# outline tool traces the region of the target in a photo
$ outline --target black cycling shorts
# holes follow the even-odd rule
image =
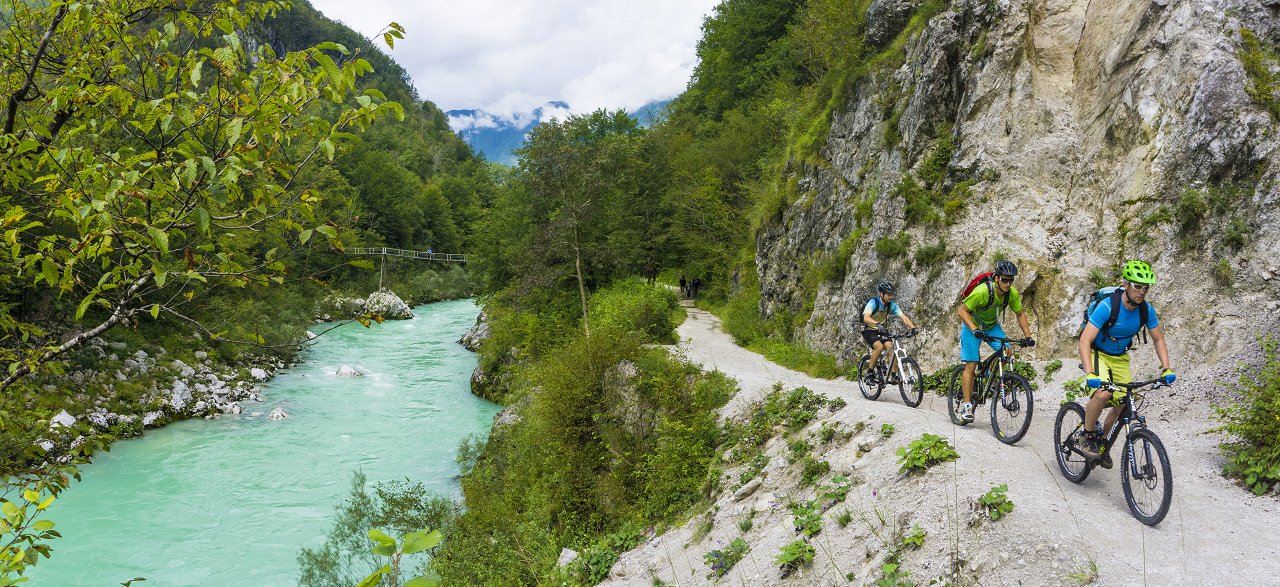
[[[869,329],[862,329],[862,335],[866,344],[869,346],[873,346],[877,342],[881,340],[881,331],[877,329]]]

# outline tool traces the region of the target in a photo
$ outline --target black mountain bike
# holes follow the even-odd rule
[[[1012,371],[1012,364],[1016,357],[1017,347],[1027,345],[1030,339],[1014,339],[991,337],[995,341],[1003,343],[1000,348],[979,363],[976,370],[971,398],[975,408],[991,400],[991,423],[993,433],[997,439],[1006,444],[1014,444],[1022,438],[1029,428],[1032,418],[1034,400],[1031,386],[1025,377]],[[947,388],[948,410],[952,422],[963,427],[968,424],[958,413],[963,400],[961,383],[964,367],[963,363],[953,369]]]
[[[1124,442],[1121,464],[1122,487],[1127,504],[1133,516],[1146,525],[1153,526],[1161,522],[1167,514],[1171,504],[1173,487],[1170,461],[1164,446],[1155,433],[1146,427],[1145,416],[1139,415],[1139,408],[1144,402],[1141,392],[1148,387],[1152,390],[1168,386],[1160,379],[1127,384],[1104,381],[1102,385],[1111,390],[1127,390],[1121,414],[1104,439],[1103,454],[1110,453],[1113,446],[1123,434]],[[1074,433],[1083,427],[1084,407],[1073,401],[1062,405],[1055,422],[1054,443],[1057,462],[1064,477],[1077,484],[1084,481],[1099,461],[1085,456],[1073,439]]]
[[[921,403],[924,392],[924,380],[917,362],[909,356],[901,340],[915,336],[908,332],[897,334],[879,334],[880,341],[895,341],[891,357],[896,358],[896,369],[890,374],[889,370],[889,352],[882,352],[878,360],[880,369],[874,369],[870,362],[870,354],[864,355],[860,360],[857,372],[857,380],[861,393],[866,399],[875,400],[879,397],[884,387],[892,382],[897,384],[904,403],[910,407],[916,407]],[[881,372],[889,373],[887,377],[882,377]]]

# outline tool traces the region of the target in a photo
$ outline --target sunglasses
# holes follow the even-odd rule
[[[1141,284],[1130,282],[1131,286],[1136,289],[1145,292],[1149,290],[1151,286],[1150,284]]]
[[[1010,284],[1014,282],[1014,277],[1009,277],[1001,276],[1003,277],[999,277],[999,281],[1006,284]]]

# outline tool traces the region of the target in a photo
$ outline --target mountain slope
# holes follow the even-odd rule
[[[469,109],[449,110],[446,114],[457,135],[476,151],[484,155],[488,160],[507,165],[514,165],[516,161],[514,152],[523,146],[528,132],[541,122],[555,118],[563,120],[569,116],[569,105],[561,101],[553,101],[535,109],[528,115],[517,113],[511,118],[499,116],[480,109]],[[630,114],[646,127],[659,118],[670,100],[651,102]]]

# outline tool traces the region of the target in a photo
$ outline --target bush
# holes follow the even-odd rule
[[[1231,287],[1234,283],[1234,271],[1230,263],[1227,259],[1221,259],[1214,264],[1211,271],[1214,279],[1217,284],[1224,287]]]
[[[1062,368],[1063,362],[1059,359],[1055,359],[1046,365],[1043,377],[1043,381],[1047,382],[1050,381],[1053,375]]]
[[[592,329],[615,328],[638,335],[643,343],[674,344],[676,340],[673,312],[678,306],[677,293],[668,288],[649,286],[642,278],[632,278],[613,283],[608,287],[593,294],[588,302]]]
[[[1180,231],[1184,234],[1189,234],[1198,231],[1202,222],[1209,210],[1208,203],[1202,190],[1188,189],[1181,194],[1174,208],[1174,215],[1178,223]]]
[[[922,472],[939,463],[954,460],[959,456],[945,438],[937,435],[925,433],[918,439],[913,441],[906,447],[899,448],[897,452],[899,456],[900,473]]]
[[[749,545],[742,538],[736,538],[722,549],[715,549],[708,552],[704,557],[704,561],[711,571],[707,576],[708,579],[721,577],[728,573],[750,550]]]
[[[1260,341],[1263,351],[1263,363],[1256,369],[1241,368],[1235,382],[1228,384],[1226,396],[1214,405],[1217,418],[1222,425],[1214,430],[1227,434],[1227,439],[1220,446],[1228,460],[1222,474],[1238,480],[1248,489],[1259,495],[1265,494],[1275,484],[1280,482],[1280,355],[1277,338],[1267,337]]]
[[[726,332],[732,336],[737,344],[746,346],[757,340],[762,339],[768,336],[768,328],[759,311],[760,291],[758,286],[745,287],[735,295],[731,297],[724,311],[723,320],[723,326]]]
[[[830,465],[828,461],[820,461],[810,456],[805,456],[802,462],[801,478],[799,483],[800,487],[809,487],[816,483],[818,479],[830,472]]]
[[[812,562],[816,554],[815,548],[802,538],[784,546],[775,560],[775,564],[779,565],[784,577],[798,569],[802,566],[806,566]]]
[[[1238,54],[1248,78],[1247,90],[1250,96],[1268,111],[1273,119],[1280,120],[1280,80],[1274,72],[1277,65],[1280,65],[1280,58],[1274,50],[1263,45],[1256,34],[1246,28],[1241,28],[1242,46]]]
[[[878,240],[875,244],[873,248],[876,253],[881,256],[883,260],[887,260],[905,256],[910,248],[911,239],[908,233],[902,232],[896,237],[885,237]]]
[[[939,266],[942,262],[946,260],[946,243],[940,237],[936,244],[932,245],[923,246],[917,249],[915,253],[914,258],[916,265],[923,268],[931,268]]]

